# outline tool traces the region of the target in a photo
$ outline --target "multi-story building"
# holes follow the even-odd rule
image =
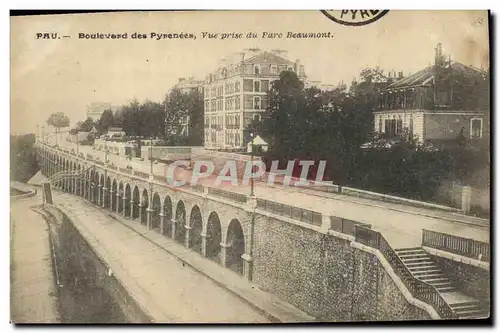
[[[117,110],[117,107],[110,105],[112,104],[106,103],[94,102],[87,106],[87,117],[91,117],[94,121],[100,119],[105,110],[112,110],[113,112]]]
[[[379,92],[378,108],[374,114],[374,128],[376,132],[383,133],[389,137],[398,137],[406,129],[421,142],[432,141],[444,141],[454,139],[461,134],[467,138],[477,139],[489,136],[489,76],[488,72],[459,63],[443,56],[441,44],[437,45],[434,64],[406,77],[396,81]]]
[[[287,70],[295,72],[301,80],[305,80],[304,69],[299,60],[293,62],[287,59],[286,52],[281,50],[265,51],[258,49],[246,49],[242,52],[234,54],[221,60],[217,69],[207,76],[204,87],[204,100],[205,148],[209,149],[238,151],[246,149],[244,138],[244,130],[254,119],[260,120],[267,107],[267,94],[273,81],[278,80],[280,73]]]

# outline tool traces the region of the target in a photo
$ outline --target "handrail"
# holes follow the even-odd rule
[[[355,240],[358,242],[379,250],[386,259],[393,269],[396,275],[400,277],[402,281],[414,297],[431,305],[442,318],[452,319],[456,317],[455,313],[434,286],[416,278],[414,276],[400,258],[380,232],[375,231],[359,225],[355,225]]]
[[[425,246],[453,253],[486,262],[490,262],[490,253],[491,251],[489,243],[479,241],[472,239],[434,231],[422,229],[422,245]]]
[[[301,208],[299,208],[283,204],[268,200],[261,199],[257,199],[257,208],[279,215],[287,217],[318,226],[322,226],[322,214],[317,212]]]

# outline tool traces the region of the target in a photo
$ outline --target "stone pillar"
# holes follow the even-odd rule
[[[125,195],[125,193],[122,198],[122,206],[123,204],[122,211],[122,216],[125,217],[126,217],[126,211],[125,206],[126,208],[127,199]]]
[[[207,234],[202,232],[200,235],[202,239],[201,240],[201,253],[203,257],[206,257],[207,255],[206,249],[207,247]]]
[[[253,262],[253,258],[249,255],[245,253],[245,254],[242,255],[243,263],[243,276],[247,278],[250,281],[252,281]]]
[[[163,235],[164,235],[164,228],[165,216],[163,212],[164,212],[164,207],[165,206],[161,205],[160,210],[159,217],[160,215],[160,234]]]
[[[221,259],[221,266],[226,268],[228,264],[227,259],[227,249],[231,247],[231,244],[223,243],[222,242],[220,243],[221,249],[220,253]]]
[[[146,208],[147,214],[147,218],[146,222],[147,230],[151,230],[152,229],[151,224],[152,226],[152,221],[154,210],[149,205],[147,209]]]
[[[108,188],[104,187],[103,186],[102,193],[102,201],[101,199],[102,203],[101,206],[104,207],[105,207],[106,202],[107,198],[107,196]]]
[[[190,240],[190,232],[192,228],[192,227],[186,224],[184,227],[185,227],[185,247],[188,248],[189,248]]]
[[[111,189],[109,193],[110,193],[109,196],[109,207],[110,211],[114,212],[116,209],[114,211],[113,206],[113,198],[116,192]]]
[[[171,237],[174,241],[175,240],[176,230],[178,222],[176,219],[172,218],[171,220],[172,228],[171,226],[172,230]]]
[[[135,210],[135,207],[133,199],[131,197],[130,204],[130,218],[133,219]]]
[[[142,223],[142,220],[144,212],[143,207],[144,207],[141,202],[140,202],[138,206],[139,212],[139,216],[138,218],[140,223]]]
[[[116,207],[115,212],[119,213],[119,207],[120,203],[124,202],[123,201],[122,197],[122,193],[119,191],[117,191],[116,198]]]

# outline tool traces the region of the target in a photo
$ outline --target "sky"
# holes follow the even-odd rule
[[[487,69],[489,65],[487,11],[392,11],[374,23],[360,27],[343,26],[330,20],[319,11],[308,11],[210,11],[188,12],[139,12],[11,17],[11,134],[34,133],[38,123],[41,127],[52,112],[64,112],[73,124],[86,118],[86,106],[93,102],[101,102],[122,105],[135,98],[141,101],[148,99],[160,101],[168,90],[182,77],[193,77],[201,79],[216,68],[218,61],[227,55],[248,48],[259,48],[264,50],[281,49],[288,51],[289,60],[300,59],[308,78],[325,84],[350,83],[363,68],[379,66],[386,70],[402,71],[406,75],[433,63],[435,46],[441,41],[445,55],[451,54],[452,60]],[[278,32],[286,36],[287,32],[332,32],[332,39],[291,39],[281,38],[265,39],[261,37],[263,32]],[[197,39],[131,39],[133,32],[148,34],[184,32],[196,34]],[[259,37],[254,39],[202,39],[202,32],[219,33],[240,33],[256,32]],[[78,39],[79,33],[128,33],[128,39]],[[72,36],[58,39],[37,39],[36,33],[57,33],[58,37]]]

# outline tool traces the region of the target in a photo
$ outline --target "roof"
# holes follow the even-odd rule
[[[273,53],[267,51],[263,51],[243,61],[244,64],[292,64],[294,63],[290,61]]]
[[[119,132],[123,131],[121,127],[110,127],[108,130],[108,132]]]
[[[390,90],[391,89],[406,88],[404,87],[417,86],[424,85],[432,83],[435,71],[434,70],[434,66],[429,66],[409,76],[395,82],[389,85],[386,89]],[[487,72],[473,67],[462,64],[458,62],[453,62],[451,66],[453,71],[463,75],[468,78],[475,78],[482,77],[485,79],[488,74]]]

